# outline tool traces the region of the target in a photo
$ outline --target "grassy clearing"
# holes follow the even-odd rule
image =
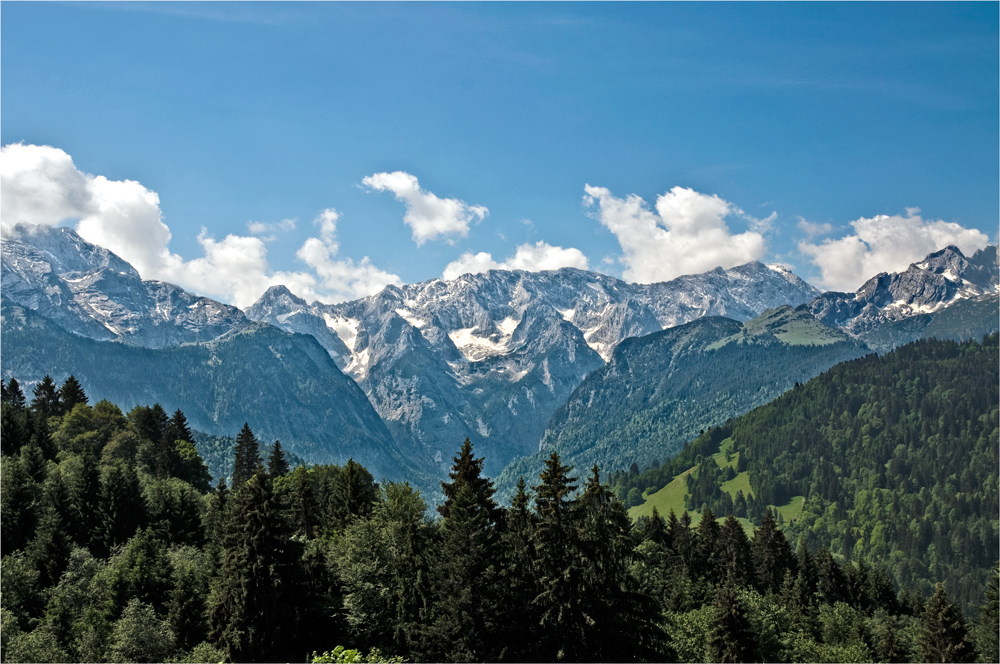
[[[804,506],[805,498],[804,496],[794,496],[784,505],[776,507],[777,512],[781,515],[785,523],[789,523],[800,515]]]

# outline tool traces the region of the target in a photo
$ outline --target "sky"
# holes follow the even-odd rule
[[[369,295],[385,287],[495,268],[540,269],[583,267],[632,281],[651,282],[757,260],[783,264],[822,289],[853,290],[880,271],[897,271],[950,243],[969,253],[997,241],[1000,212],[1000,35],[997,3],[23,3],[6,1],[0,5],[0,219],[4,236],[19,222],[67,226],[130,261],[141,273],[245,308],[269,286],[282,283],[306,299],[336,302]]]

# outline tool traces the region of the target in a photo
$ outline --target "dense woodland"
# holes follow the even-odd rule
[[[522,479],[510,506],[499,505],[468,440],[460,447],[436,514],[430,515],[423,497],[407,483],[378,482],[358,463],[291,468],[279,443],[266,455],[247,424],[236,438],[231,483],[211,481],[182,412],[167,413],[156,405],[123,412],[106,400],[92,405],[73,376],[59,388],[49,379],[34,385],[30,401],[14,379],[2,387],[2,588],[0,642],[3,661],[352,661],[359,650],[368,661],[903,661],[997,661],[998,577],[992,574],[982,606],[966,619],[941,584],[926,595],[895,586],[886,568],[841,558],[803,538],[795,550],[766,510],[752,539],[732,515],[720,523],[708,509],[696,528],[687,514],[632,520],[594,467],[582,480],[553,453],[533,488]]]
[[[688,478],[688,507],[748,518],[758,524],[770,505],[781,505],[794,496],[805,496],[804,509],[795,521],[780,525],[793,541],[804,541],[810,548],[825,547],[838,555],[886,565],[897,583],[928,595],[940,580],[966,610],[978,604],[1000,547],[998,479],[1000,426],[1000,377],[997,334],[978,342],[918,341],[881,356],[871,355],[841,364],[770,403],[703,434],[676,457],[644,472],[618,473],[611,478],[616,492],[626,500],[633,489],[659,488],[687,469],[697,467]],[[732,497],[719,486],[733,475],[709,459],[723,440],[732,437],[732,454],[738,454],[737,472],[747,471],[753,494]]]

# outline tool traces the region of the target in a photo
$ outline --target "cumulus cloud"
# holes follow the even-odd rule
[[[454,236],[467,237],[470,223],[481,220],[489,213],[485,206],[471,205],[459,199],[443,199],[428,191],[421,189],[417,178],[409,173],[397,171],[391,173],[381,172],[364,178],[361,183],[373,191],[391,191],[405,206],[406,210],[403,221],[412,228],[412,239],[421,247],[425,242],[443,237],[450,242],[454,242]]]
[[[919,208],[908,208],[905,216],[878,215],[872,218],[860,218],[850,223],[855,232],[838,239],[827,239],[818,244],[803,240],[799,242],[799,249],[821,270],[820,285],[828,289],[847,292],[856,290],[868,279],[881,272],[899,272],[933,252],[953,244],[968,256],[988,245],[988,236],[980,231],[966,228],[954,222],[924,220],[919,214]]]
[[[370,295],[390,283],[401,284],[399,277],[373,267],[367,257],[358,262],[337,256],[336,223],[339,215],[331,208],[318,216],[319,237],[308,238],[297,254],[313,271],[271,271],[263,238],[231,234],[218,241],[203,228],[197,239],[204,255],[188,261],[168,249],[172,234],[163,220],[157,193],[132,180],[114,181],[80,172],[68,154],[55,147],[15,144],[0,148],[0,189],[3,195],[0,222],[5,233],[18,222],[51,225],[75,221],[77,232],[88,241],[111,250],[135,267],[143,278],[167,281],[189,290],[243,307],[253,303],[269,286],[283,284],[305,299],[333,302]],[[262,227],[249,223],[251,233],[293,229],[296,221],[288,219]]]
[[[517,269],[531,271],[553,270],[568,267],[588,269],[588,262],[586,257],[579,249],[558,247],[540,241],[532,245],[528,243],[518,246],[515,255],[501,262],[495,261],[490,253],[484,252],[475,253],[467,252],[446,266],[443,273],[443,279],[450,280],[467,273],[481,273],[493,269]]]
[[[624,278],[631,281],[646,283],[668,280],[685,274],[699,273],[719,267],[727,268],[760,259],[766,250],[762,233],[753,230],[733,235],[725,222],[726,217],[732,215],[746,216],[740,209],[715,195],[706,195],[688,188],[676,187],[658,197],[654,213],[641,197],[633,194],[623,199],[613,196],[607,188],[585,185],[584,204],[597,207],[597,219],[616,236],[624,254],[620,260],[625,265]],[[749,219],[762,228],[773,220],[773,215],[763,220]]]

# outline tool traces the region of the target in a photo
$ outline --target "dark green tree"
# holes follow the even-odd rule
[[[995,566],[985,593],[985,600],[978,610],[975,631],[976,648],[978,653],[980,662],[991,662],[1000,661],[1000,570]]]
[[[12,377],[7,384],[3,384],[0,380],[0,388],[2,388],[2,397],[0,401],[7,403],[14,407],[15,409],[20,411],[25,409],[26,401],[25,396],[17,380]]]
[[[717,593],[712,616],[712,627],[708,639],[709,660],[716,662],[758,662],[757,646],[748,614],[734,587],[726,583]]]
[[[366,468],[351,458],[336,474],[332,490],[328,499],[327,511],[332,522],[326,525],[336,528],[342,527],[352,518],[365,516],[369,514],[377,497],[377,487],[371,474]]]
[[[499,658],[504,661],[531,661],[539,618],[536,608],[532,603],[539,591],[534,569],[535,554],[533,540],[535,519],[529,508],[529,498],[523,477],[518,479],[517,490],[505,517],[505,526],[501,535],[503,558],[500,587],[502,592],[501,601],[503,607],[518,607],[518,610],[507,610],[505,619],[501,624],[501,641],[505,647]]]
[[[289,474],[289,465],[286,459],[284,451],[280,443],[280,441],[276,440],[270,454],[268,462],[268,475],[273,478],[283,476]]]
[[[209,605],[209,624],[213,640],[233,662],[269,662],[290,660],[296,656],[299,618],[297,607],[302,583],[298,567],[302,547],[291,540],[291,527],[265,473],[260,469],[234,491],[228,511],[220,570]]]
[[[261,464],[258,441],[246,422],[236,439],[235,459],[232,479],[234,490],[239,488],[254,475]]]
[[[58,391],[54,382],[50,376],[46,375],[33,389],[33,399],[30,405],[31,410],[38,414],[44,419],[61,414],[61,410]]]
[[[129,540],[139,528],[146,524],[148,518],[146,502],[141,490],[137,474],[131,466],[123,463],[113,463],[107,467],[101,479],[100,508],[102,543],[100,555],[106,555],[112,548]]]
[[[924,662],[972,662],[975,658],[975,651],[969,637],[961,611],[951,601],[942,584],[937,582],[934,594],[929,598],[920,617],[920,630],[917,641],[919,650],[920,660]]]
[[[573,466],[563,466],[557,452],[553,451],[540,475],[541,483],[534,488],[538,520],[535,530],[536,572],[540,591],[533,602],[540,615],[538,654],[539,660],[554,661],[580,661],[588,656],[585,648],[588,623],[581,604],[582,573],[578,551],[577,530],[573,518],[573,493],[576,488],[576,478],[569,476]]]
[[[753,561],[750,543],[741,524],[733,515],[729,515],[720,527],[718,543],[720,572],[719,577],[722,581],[735,587],[752,586],[754,581]]]
[[[777,527],[772,515],[769,510],[764,513],[760,526],[756,529],[751,547],[758,590],[763,593],[768,591],[776,593],[780,591],[781,585],[788,570],[794,568],[795,560],[788,542],[784,535]]]
[[[78,404],[88,404],[88,399],[80,384],[74,375],[70,375],[59,389],[58,395],[60,407],[60,414],[68,413]]]

